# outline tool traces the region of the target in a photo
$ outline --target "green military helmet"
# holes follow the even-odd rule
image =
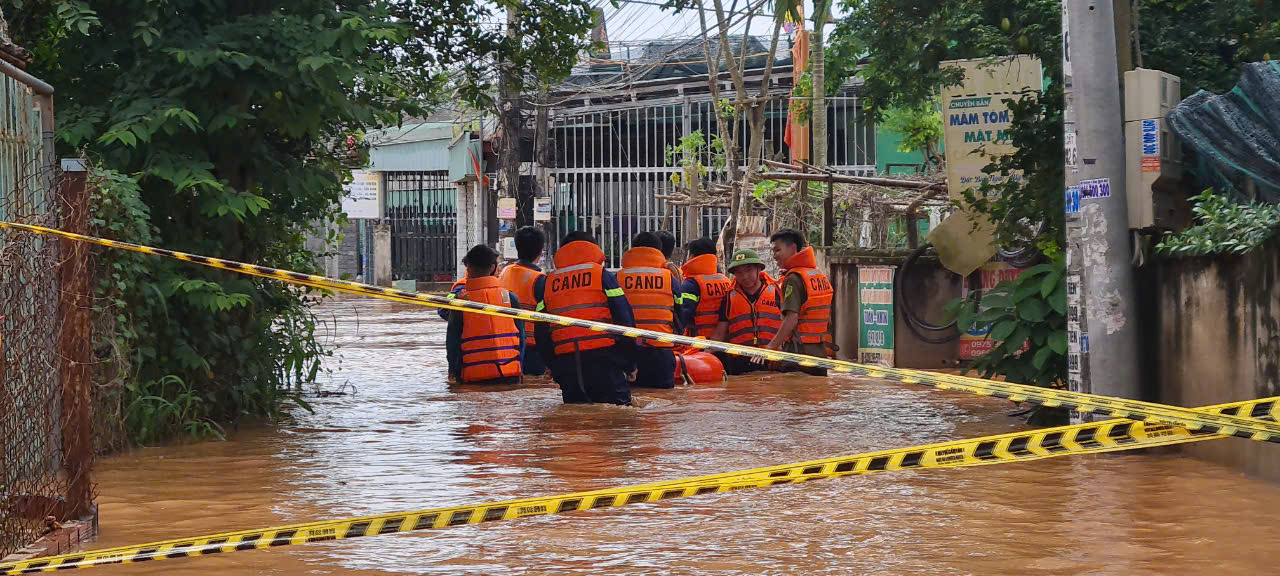
[[[754,264],[764,267],[765,265],[756,251],[748,249],[742,249],[734,252],[726,269],[727,271],[731,271],[738,266]]]

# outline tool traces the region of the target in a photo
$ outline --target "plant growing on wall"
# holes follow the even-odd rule
[[[1242,254],[1250,252],[1280,234],[1280,206],[1254,203],[1239,204],[1207,188],[1195,198],[1195,205],[1192,209],[1196,224],[1180,232],[1165,235],[1156,246],[1157,253],[1169,256],[1195,256],[1219,254]]]
[[[1013,382],[1060,389],[1065,384],[1067,372],[1066,290],[1064,281],[1065,259],[1058,256],[1050,262],[1027,268],[1015,279],[1003,281],[981,296],[981,312],[969,298],[953,301],[948,310],[957,316],[957,326],[990,325],[988,337],[998,345],[974,362],[971,368],[985,378],[1001,376]],[[1032,412],[1030,420],[1032,424],[1054,424],[1064,422],[1067,414],[1057,409],[1039,407]]]

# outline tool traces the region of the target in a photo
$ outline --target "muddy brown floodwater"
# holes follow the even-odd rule
[[[342,301],[322,308],[338,347],[328,391],[346,385],[347,395],[312,399],[314,413],[296,410],[292,422],[237,432],[226,442],[144,449],[101,461],[98,477],[102,547],[231,530],[617,486],[1011,431],[1020,427],[1007,403],[866,379],[780,375],[734,378],[722,385],[636,393],[646,407],[563,406],[553,383],[503,391],[447,387],[443,328],[434,310],[368,301]],[[1273,574],[1280,561],[1280,487],[1168,452],[1075,457],[981,468],[893,472],[441,530],[160,562],[92,569],[103,574],[175,574],[209,576],[264,574],[1018,574]]]

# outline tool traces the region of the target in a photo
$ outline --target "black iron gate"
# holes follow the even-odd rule
[[[449,181],[447,171],[427,172],[390,172],[386,174],[386,216],[392,227],[392,273],[395,280],[413,280],[435,282],[453,281],[457,270],[456,252],[457,195],[455,186]]]

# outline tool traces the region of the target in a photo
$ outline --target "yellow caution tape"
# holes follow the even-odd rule
[[[627,505],[842,476],[911,469],[954,468],[1030,461],[1072,455],[1110,452],[1192,442],[1227,437],[1173,426],[1116,419],[1102,422],[1003,434],[704,476],[593,491],[308,523],[169,540],[0,564],[0,573],[12,575],[114,564],[181,558],[431,529]],[[1196,409],[1205,414],[1248,414],[1254,418],[1273,422],[1280,418],[1280,396]]]
[[[968,377],[932,373],[923,371],[865,365],[845,361],[719,342],[519,309],[515,309],[434,295],[403,291],[192,254],[92,237],[39,226],[0,221],[0,228],[10,228],[191,262],[229,271],[301,285],[382,299],[516,319],[578,327],[631,338],[642,337],[740,356],[755,357],[912,384],[921,384],[941,390],[953,390],[1052,407],[1060,407],[1083,413],[1185,427],[1190,430],[1280,443],[1280,424],[1231,415],[1202,413],[1182,407]]]

